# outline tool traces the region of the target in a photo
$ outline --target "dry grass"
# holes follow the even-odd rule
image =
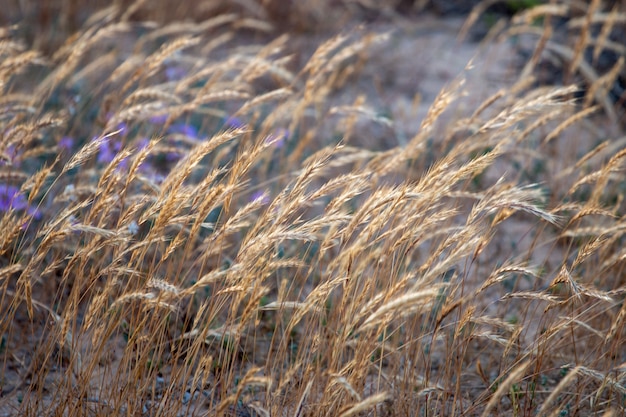
[[[218,415],[256,416],[619,415],[626,412],[624,235],[626,154],[623,138],[594,135],[595,144],[569,152],[581,126],[619,122],[624,109],[606,97],[623,70],[623,56],[602,75],[592,63],[611,44],[610,31],[625,22],[626,10],[595,1],[585,10],[577,3],[559,2],[524,11],[503,32],[489,37],[535,36],[536,46],[517,83],[491,97],[464,117],[446,111],[465,94],[462,77],[438,94],[420,128],[406,144],[373,151],[359,144],[358,120],[392,124],[358,96],[351,106],[331,106],[332,92],[349,87],[372,52],[389,41],[390,34],[354,29],[330,37],[299,67],[288,36],[267,35],[276,3],[237,2],[238,6],[198,23],[179,21],[175,6],[138,1],[130,8],[117,5],[96,13],[52,55],[29,48],[15,27],[0,32],[0,165],[0,367],[0,414],[37,416]],[[546,55],[567,59],[562,79],[579,85],[538,85],[533,78]],[[551,17],[579,16],[568,21],[575,34],[569,46],[552,39]],[[137,17],[160,17],[171,7],[172,23],[141,23]],[[78,19],[81,7],[61,10],[60,20]],[[294,25],[315,10],[290,11]]]

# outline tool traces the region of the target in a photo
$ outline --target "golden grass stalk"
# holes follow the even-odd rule
[[[504,393],[508,392],[511,387],[514,383],[518,382],[520,378],[526,371],[531,362],[529,361],[525,361],[515,366],[511,371],[505,380],[500,383],[483,411],[481,416],[485,417],[490,415],[491,411],[495,408]]]
[[[388,393],[381,393],[375,394],[359,402],[340,414],[340,417],[348,417],[356,415],[361,412],[368,410],[375,406],[388,400],[390,397]]]
[[[31,379],[3,393],[24,414],[82,415],[246,413],[304,415],[354,415],[387,411],[463,415],[520,412],[547,414],[559,411],[558,395],[580,398],[578,412],[621,409],[618,397],[624,394],[623,373],[614,367],[623,343],[623,223],[623,141],[603,137],[599,146],[581,139],[576,150],[559,147],[594,123],[596,106],[573,110],[572,96],[578,87],[536,87],[530,73],[468,110],[470,117],[449,112],[468,92],[461,77],[437,96],[421,125],[404,147],[394,138],[381,141],[381,152],[362,147],[360,120],[401,132],[397,119],[384,116],[363,91],[345,101],[337,89],[368,73],[371,48],[396,36],[355,31],[324,41],[306,61],[307,50],[295,50],[296,33],[241,48],[235,26],[253,28],[255,39],[269,24],[230,13],[198,23],[144,24],[130,22],[151,14],[141,0],[128,9],[110,8],[91,17],[86,28],[65,42],[38,83],[22,82],[25,65],[39,62],[18,43],[0,45],[14,73],[6,74],[0,116],[2,159],[18,161],[0,172],[0,180],[28,192],[28,204],[37,202],[43,218],[33,219],[29,207],[0,213],[0,307],[8,313],[0,319],[0,351],[8,381],[23,362]],[[526,25],[538,16],[546,16],[545,28],[512,28],[539,36],[528,71],[550,53],[566,59],[593,87],[585,93],[606,109],[606,91],[622,69],[622,61],[600,77],[579,48],[611,49],[607,32],[619,23],[622,13],[601,14],[597,1],[581,21],[585,28],[574,49],[555,45],[549,19],[572,9],[560,2],[527,10],[515,23]],[[62,134],[81,140],[97,135],[72,155],[60,151],[61,175],[43,150],[60,148]],[[108,144],[121,147],[110,163],[87,163]],[[62,118],[48,112],[50,98],[71,106]],[[229,116],[239,116],[247,128],[222,130]],[[579,365],[563,380],[555,379],[561,363]],[[200,130],[197,138],[173,131],[183,125]],[[262,5],[245,1],[242,7],[262,17]],[[281,126],[291,134],[281,142],[270,139]],[[155,138],[140,152],[132,148],[143,137]],[[592,40],[594,22],[605,21],[600,37]],[[527,394],[545,376],[546,391]],[[168,82],[168,69],[185,71]],[[166,115],[167,121],[154,125],[151,117]],[[125,131],[113,131],[121,120],[127,123]],[[549,168],[531,170],[535,162]]]

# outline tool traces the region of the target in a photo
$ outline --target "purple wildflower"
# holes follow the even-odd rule
[[[159,173],[154,173],[154,174],[151,179],[152,179],[153,182],[159,185],[163,183],[165,179],[165,176]]]
[[[97,161],[100,163],[109,164],[115,157],[121,148],[121,142],[117,141],[108,141],[101,144],[98,155]]]
[[[130,158],[126,157],[122,159],[121,159],[117,167],[116,168],[117,171],[125,169],[129,167],[129,159]]]
[[[123,136],[127,134],[128,130],[128,126],[126,122],[119,122],[114,131],[116,131],[118,135],[122,135]],[[113,113],[108,113],[106,116],[106,120],[109,122],[114,115]]]
[[[165,154],[165,160],[172,163],[176,162],[181,159],[182,154],[183,153],[171,151]]]
[[[23,210],[28,207],[28,203],[24,195],[20,193],[20,191],[18,187],[5,184],[0,184],[0,211],[7,212],[11,210]]]
[[[193,125],[180,123],[174,125],[170,127],[169,132],[172,133],[177,133],[196,139],[198,138],[198,130]]]
[[[74,235],[78,235],[81,233],[80,230],[76,229],[74,229],[80,225],[80,222],[78,218],[74,215],[70,215],[68,219],[70,225],[72,230],[72,232]]]
[[[246,124],[240,119],[234,116],[231,116],[226,119],[224,123],[226,127],[236,129],[245,128]]]
[[[253,202],[259,203],[263,205],[265,205],[269,203],[269,197],[266,191],[255,191],[251,196],[250,201]]]
[[[18,158],[19,152],[15,145],[9,145],[6,149],[4,155],[5,158],[0,158],[0,166],[8,165],[12,165],[18,167],[20,166],[20,161]]]
[[[167,114],[163,114],[161,115],[153,116],[149,119],[150,123],[155,124],[161,125],[165,123],[167,121],[168,117],[168,115]]]
[[[27,210],[28,215],[34,219],[36,220],[40,220],[42,217],[41,211],[39,210],[35,207],[29,207]]]
[[[146,148],[148,145],[150,141],[147,137],[143,137],[139,139],[138,139],[136,143],[136,146],[138,150],[142,150]]]
[[[119,122],[115,128],[115,132],[119,130],[118,135],[125,135],[128,131],[128,125],[124,122]],[[111,120],[111,118],[115,115],[112,113],[107,113],[106,118],[107,122]]]
[[[116,129],[120,131],[118,134],[121,135],[125,135],[128,131],[128,127],[126,123],[124,122],[120,122],[122,123],[119,123]]]
[[[12,210],[19,211],[26,210],[26,213],[33,219],[37,220],[41,219],[41,212],[35,207],[29,207],[27,199],[20,191],[18,187],[5,184],[0,184],[0,211],[7,212]],[[31,221],[27,221],[22,225],[21,229],[25,231]]]
[[[168,66],[165,70],[165,75],[167,80],[170,81],[177,81],[185,77],[187,73],[187,72],[183,67],[179,66]]]
[[[108,142],[103,142],[100,146],[97,159],[97,162],[103,164],[110,164],[117,155],[122,148],[122,143],[119,141],[106,141]],[[116,169],[122,169],[127,168],[129,164],[128,157],[124,157],[119,163]]]
[[[272,145],[277,148],[282,148],[287,140],[288,140],[290,136],[289,129],[279,128],[275,132],[271,134],[264,140],[267,145]]]
[[[62,149],[67,151],[71,151],[73,147],[74,143],[74,139],[68,136],[65,136],[60,139],[58,146]]]

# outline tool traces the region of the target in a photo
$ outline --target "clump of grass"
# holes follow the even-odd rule
[[[131,22],[117,5],[95,15],[52,56],[27,49],[8,28],[0,34],[0,86],[2,90],[0,157],[0,312],[2,410],[23,415],[486,415],[624,413],[624,258],[623,143],[613,139],[573,152],[561,152],[574,127],[590,123],[602,88],[588,89],[594,100],[574,100],[578,85],[535,86],[527,70],[515,84],[489,98],[463,119],[450,120],[447,110],[464,95],[462,76],[438,95],[416,134],[404,145],[375,150],[359,146],[358,118],[388,123],[359,98],[352,105],[332,106],[332,92],[349,87],[373,49],[391,36],[354,29],[325,40],[301,66],[294,66],[289,35],[241,45],[238,36],[250,38],[251,21],[225,14],[197,24],[174,22],[161,27]],[[587,21],[593,21],[597,4],[588,10]],[[553,10],[542,6],[524,13]],[[547,169],[527,172],[542,163]],[[342,132],[339,141],[328,132]]]

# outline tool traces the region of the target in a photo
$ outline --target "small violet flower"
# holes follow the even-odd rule
[[[196,139],[198,138],[198,132],[197,128],[192,125],[188,124],[184,124],[180,123],[181,124],[176,124],[170,127],[169,132],[172,133],[178,133]]]
[[[6,184],[0,184],[0,212],[8,212],[12,210],[19,211],[26,210],[27,214],[32,218],[38,220],[41,218],[41,213],[34,207],[30,207],[26,198],[20,191],[18,187]],[[27,225],[26,223],[23,227],[24,229]]]
[[[154,182],[154,183],[158,185],[162,184],[165,180],[166,178],[163,174],[157,173],[152,173],[154,174],[150,176],[150,180]]]
[[[114,131],[115,131],[117,135],[121,135],[123,136],[127,134],[128,132],[128,127],[127,123],[123,122],[119,122]],[[106,121],[110,121],[114,114],[110,113],[109,112],[106,116]]]
[[[269,203],[269,195],[264,191],[255,191],[251,196],[250,201],[254,203],[260,203],[261,205],[265,205]]]
[[[15,145],[11,145],[6,148],[4,155],[4,156],[9,159],[0,158],[0,166],[8,165],[12,165],[18,167],[20,166],[20,161],[17,157],[19,156],[19,153]]]
[[[42,217],[42,215],[40,211],[35,207],[29,207],[27,210],[28,215],[34,219],[36,220],[40,220]]]
[[[235,129],[239,129],[244,128],[247,126],[242,120],[234,116],[230,116],[232,117],[229,117],[225,120],[224,125],[229,128]]]
[[[161,115],[153,116],[149,119],[150,123],[160,125],[165,124],[168,118],[168,116],[167,114],[163,114]]]
[[[120,122],[122,123],[119,123],[116,130],[120,130],[118,134],[123,136],[124,135],[128,132],[128,127],[126,123],[124,122]]]
[[[165,159],[167,162],[174,163],[179,161],[181,157],[181,153],[175,152],[170,152],[172,151],[165,153]]]
[[[76,235],[80,235],[81,231],[76,227],[80,226],[80,222],[78,218],[74,215],[70,215],[68,218],[68,221],[71,228],[73,234]]]
[[[0,184],[0,211],[7,212],[11,210],[19,211],[28,208],[28,203],[24,195],[20,193],[20,191],[18,187],[5,184]]]
[[[74,143],[74,142],[73,138],[67,136],[63,136],[60,140],[58,144],[59,148],[66,151],[71,151],[73,147]]]
[[[187,72],[183,67],[179,66],[168,66],[165,70],[165,75],[167,80],[170,81],[177,81],[185,77],[187,73]]]
[[[145,137],[142,137],[136,141],[136,146],[138,151],[140,151],[144,149],[148,146],[150,142],[149,138]]]
[[[289,129],[279,128],[265,139],[265,143],[280,149],[284,146],[285,142],[289,139],[290,136]]]
[[[98,155],[97,160],[100,163],[108,164],[114,159],[117,154],[121,149],[121,142],[117,141],[109,141],[101,144]]]

